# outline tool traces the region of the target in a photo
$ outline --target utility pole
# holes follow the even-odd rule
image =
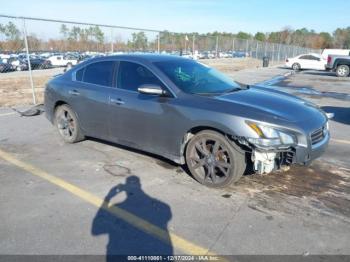
[[[216,58],[218,58],[218,40],[219,36],[217,34],[216,39]]]

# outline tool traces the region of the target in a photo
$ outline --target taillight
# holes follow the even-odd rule
[[[287,64],[289,61],[287,58],[286,60]]]
[[[332,60],[332,57],[328,56],[327,61],[328,64],[330,64]]]

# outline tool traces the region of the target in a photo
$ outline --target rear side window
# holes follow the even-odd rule
[[[83,74],[83,82],[94,84],[111,87],[113,79],[114,63],[113,61],[105,61],[101,62],[97,62],[89,65],[85,67],[85,70]],[[78,81],[78,77],[77,75],[77,79]],[[81,71],[80,74],[82,74]],[[79,70],[77,73],[78,74]]]
[[[302,56],[301,55],[300,59],[310,60],[310,56],[306,55]]]
[[[119,63],[118,76],[117,87],[123,89],[132,91],[136,91],[141,85],[148,84],[152,84],[164,87],[161,81],[149,70],[145,67],[136,63],[130,62],[122,61]]]

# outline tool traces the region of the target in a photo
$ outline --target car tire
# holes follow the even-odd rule
[[[349,66],[345,65],[341,65],[337,67],[336,71],[336,75],[339,77],[345,77],[349,76],[350,72]]]
[[[67,63],[66,68],[67,71],[71,69],[72,67],[72,63],[68,62],[70,63]]]
[[[214,188],[223,188],[239,180],[245,171],[246,163],[245,152],[240,149],[233,141],[230,141],[220,133],[210,130],[205,130],[198,133],[193,137],[190,140],[187,145],[185,154],[187,166],[193,177],[200,183],[206,186]]]
[[[22,71],[22,68],[19,66],[17,66],[16,69],[16,71]]]
[[[59,106],[55,109],[55,114],[54,123],[59,133],[65,142],[70,143],[75,143],[84,140],[85,137],[81,130],[78,120],[78,119],[74,111],[66,104]]]
[[[295,63],[292,65],[292,69],[296,71],[302,70],[301,69],[301,65],[299,63]]]

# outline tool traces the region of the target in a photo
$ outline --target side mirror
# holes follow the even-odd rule
[[[144,84],[146,85],[142,85],[138,88],[138,92],[142,94],[155,95],[159,95],[159,96],[167,94],[165,93],[167,92],[163,90],[160,86],[156,85],[148,84]]]

